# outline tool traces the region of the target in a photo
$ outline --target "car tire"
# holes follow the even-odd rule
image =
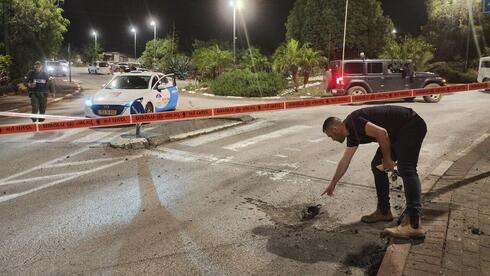
[[[347,91],[347,95],[363,95],[367,94],[367,90],[364,87],[360,86],[351,86]],[[365,102],[355,102],[357,103],[352,103],[352,105],[361,105]]]
[[[153,104],[149,102],[149,104],[148,102],[145,108],[145,113],[154,113],[154,111]]]
[[[442,98],[442,94],[432,94],[434,95],[424,96],[423,98],[425,102],[430,103],[438,103]],[[423,87],[426,88],[433,88],[440,87],[440,85],[436,83],[431,83]]]
[[[416,97],[409,97],[408,98],[404,98],[402,99],[406,102],[414,102],[414,101]]]

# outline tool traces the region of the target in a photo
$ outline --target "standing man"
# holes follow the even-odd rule
[[[32,114],[45,114],[47,103],[48,93],[50,89],[54,93],[53,85],[50,85],[50,80],[49,76],[46,72],[42,71],[42,64],[40,61],[36,61],[33,66],[34,70],[30,71],[27,76],[28,90],[28,95],[31,99],[32,110]],[[45,120],[42,118],[32,118],[33,122],[42,122]]]
[[[424,238],[425,234],[420,224],[421,202],[421,183],[417,173],[417,164],[422,143],[427,131],[426,125],[423,119],[416,113],[412,109],[398,106],[377,106],[360,109],[353,112],[343,121],[336,117],[330,117],[325,120],[323,127],[323,132],[335,141],[342,143],[347,137],[347,147],[341,160],[338,165],[334,176],[330,184],[323,193],[332,196],[336,185],[345,173],[359,145],[373,142],[377,142],[379,146],[371,163],[371,169],[374,175],[377,197],[377,208],[374,213],[362,217],[361,222],[372,223],[383,221],[393,221],[390,205],[389,190],[389,182],[387,172],[394,169],[396,159],[398,171],[403,180],[406,203],[406,218],[399,226],[384,229],[384,233],[395,237],[406,238]],[[384,170],[376,168],[382,163]]]

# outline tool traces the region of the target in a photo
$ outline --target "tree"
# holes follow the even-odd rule
[[[68,20],[62,17],[62,9],[54,5],[53,1],[49,0],[39,0],[35,1],[29,0],[10,0],[9,20],[7,21],[9,33],[8,47],[12,58],[12,73],[15,78],[23,76],[35,60],[37,60],[49,57],[57,53],[63,41],[63,35],[67,30],[69,24]]]
[[[490,33],[490,16],[482,14],[481,10],[482,4],[481,0],[462,1],[446,0],[429,0],[427,3],[428,23],[422,28],[423,34],[436,49],[435,55],[437,60],[452,61],[462,60],[466,55],[468,34],[472,45],[479,49],[479,45],[487,45],[487,41],[485,41],[485,35]],[[478,56],[478,53],[473,53],[474,57]],[[473,21],[468,19],[471,19],[470,14],[472,14]],[[469,8],[469,4],[472,4],[472,9]]]
[[[171,38],[159,39],[156,40],[156,57],[155,55],[154,40],[147,41],[145,49],[140,58],[141,63],[148,68],[153,68],[160,71],[165,71],[167,67],[167,62],[172,58],[174,53],[178,50],[176,41],[170,37]],[[155,64],[153,67],[153,60],[155,56]]]
[[[305,43],[309,43],[311,47],[330,57],[340,53],[342,49],[345,9],[345,1],[315,0],[298,0],[295,5],[289,16],[286,24],[287,32],[287,39],[295,39]],[[393,28],[393,23],[388,17],[384,16],[381,6],[380,1],[374,0],[350,0],[348,12],[346,47],[348,56],[357,56],[361,52],[367,53],[368,57],[377,57],[382,47],[387,39],[390,35]]]
[[[308,81],[309,83],[309,78],[313,70],[313,68],[319,65],[321,61],[320,53],[312,48],[310,48],[308,44],[304,44],[306,45],[303,45],[300,51],[300,57],[299,64],[301,67],[301,71],[303,75],[304,79],[303,83],[305,88]]]
[[[382,58],[392,59],[411,60],[414,62],[418,70],[426,70],[428,62],[432,60],[434,56],[435,48],[422,37],[418,37],[414,38],[409,36],[407,36],[399,41],[392,39],[389,40],[380,56]]]
[[[192,56],[192,59],[198,70],[204,77],[211,77],[213,80],[223,72],[225,68],[233,63],[233,53],[228,50],[223,50],[217,45],[207,47],[195,49]]]
[[[269,60],[266,56],[261,53],[259,49],[252,47],[242,50],[239,56],[240,56],[239,62],[241,67],[249,70],[253,72],[257,72],[262,71],[271,72],[271,64]]]
[[[95,49],[95,45],[92,43],[87,43],[82,49],[80,53],[80,56],[82,60],[82,62],[87,63],[95,61],[99,59],[99,57],[103,52],[103,47],[102,43],[98,42],[97,45],[97,49]]]

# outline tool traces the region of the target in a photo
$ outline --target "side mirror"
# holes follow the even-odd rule
[[[177,83],[175,75],[173,76],[173,80],[172,84],[173,86],[177,86]]]
[[[166,90],[166,86],[163,84],[161,84],[157,86],[157,90],[160,91],[164,90],[165,88]]]

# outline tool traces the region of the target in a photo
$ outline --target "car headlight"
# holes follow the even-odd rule
[[[91,107],[93,104],[92,99],[88,99],[85,101],[85,105],[88,107]]]
[[[67,70],[66,66],[65,68],[64,66],[62,69],[63,72],[66,72]]]
[[[126,107],[131,107],[134,101],[131,101],[125,104],[123,105]]]
[[[47,68],[48,71],[52,71],[55,69],[53,67],[49,66]]]

